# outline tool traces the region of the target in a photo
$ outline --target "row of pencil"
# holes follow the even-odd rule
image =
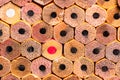
[[[60,57],[56,59],[53,60],[53,63],[50,63],[52,62],[48,60],[43,57],[39,57],[32,61],[32,62],[29,60],[23,57],[20,57],[16,59],[11,62],[6,58],[1,56],[0,57],[0,75],[3,79],[1,80],[6,80],[3,78],[13,77],[13,79],[17,78],[22,78],[29,78],[24,80],[28,80],[31,78],[29,77],[35,78],[38,77],[38,80],[41,78],[43,78],[43,80],[48,80],[45,78],[51,77],[49,76],[58,78],[57,80],[62,80],[58,77],[64,78],[66,79],[63,80],[67,80],[66,78],[74,77],[76,77],[76,79],[74,80],[79,80],[84,78],[94,77],[89,80],[102,80],[102,79],[106,80],[110,80],[110,78],[116,78],[112,80],[120,79],[119,77],[115,77],[115,75],[120,76],[120,70],[119,72],[120,66],[120,62],[119,60],[116,64],[109,60],[104,58],[94,64],[95,63],[91,60],[85,57],[81,57],[74,62],[74,63],[68,59],[64,57]],[[74,76],[70,76],[72,73],[72,71]],[[54,79],[49,79],[51,80],[55,80],[57,79],[52,78]],[[53,72],[56,76],[55,76],[51,73]],[[97,76],[93,75],[95,74],[99,76]],[[72,80],[75,78],[71,78]],[[12,71],[11,72],[11,73],[8,72]],[[74,75],[75,73],[76,75],[76,76]],[[90,79],[85,79],[88,80]],[[32,75],[31,73],[32,71]],[[34,80],[36,79],[32,79]]]
[[[79,27],[79,25],[85,21],[92,25],[92,26],[96,27],[102,24],[106,21],[110,24],[114,26],[114,27],[118,27],[120,26],[119,13],[119,7],[116,3],[115,5],[108,8],[107,10],[103,8],[98,5],[95,4],[85,10],[82,8],[74,4],[66,9],[65,10],[59,7],[54,3],[51,3],[43,7],[32,2],[31,3],[27,3],[21,8],[17,6],[11,2],[8,3],[4,5],[0,8],[0,16],[1,20],[2,20],[8,23],[9,24],[13,24],[20,20],[21,19],[28,22],[28,23],[32,25],[33,24],[37,21],[42,20],[51,25],[56,25],[64,20],[64,22],[68,24],[72,27]],[[96,0],[92,0],[93,3]],[[113,2],[115,1],[117,0],[113,0]],[[67,1],[70,2],[69,0]],[[110,2],[112,3],[111,0]]]

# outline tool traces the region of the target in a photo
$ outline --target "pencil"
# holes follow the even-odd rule
[[[0,17],[1,19],[9,24],[13,24],[18,21],[20,20],[20,8],[12,3],[10,2],[4,5],[0,8]],[[4,0],[6,1],[8,0]]]
[[[101,6],[95,5],[92,6],[86,10],[86,21],[90,24],[96,27],[104,23],[106,19],[107,15],[107,13],[105,9],[100,7]]]
[[[116,38],[116,28],[115,28],[111,25],[107,23],[105,23],[101,25],[96,28],[97,33],[96,31],[97,35],[96,33],[96,40],[102,44],[106,45],[111,42],[115,40]]]
[[[75,61],[81,57],[82,56],[84,56],[85,49],[84,44],[80,43],[80,42],[74,39],[73,39],[69,41],[64,44],[64,56],[69,59],[73,61]]]
[[[45,5],[51,2],[53,0],[32,0],[35,2],[41,5]]]
[[[51,39],[53,36],[53,27],[52,26],[48,24],[43,21],[39,21],[35,23],[34,23],[32,27],[32,38],[39,42],[45,43],[46,41]]]
[[[113,63],[113,62],[109,60],[104,58],[105,59],[102,59],[96,63],[95,68],[95,74],[101,77],[106,80],[107,79],[115,75],[115,63]]]
[[[67,8],[72,5],[74,4],[74,0],[54,0],[55,4],[62,8]]]
[[[120,74],[120,70],[119,72],[120,69],[119,65],[120,67],[120,62],[119,60],[116,64],[115,69],[116,74],[119,78]]]
[[[80,77],[83,78],[84,78],[89,75],[93,74],[94,70],[94,63],[92,62],[93,61],[85,57],[80,57],[79,59],[74,62],[74,72],[73,70],[74,74],[75,74]]]
[[[95,40],[89,43],[85,46],[85,57],[87,57],[93,61],[96,62],[101,59],[105,56],[105,49],[106,49],[105,45],[102,44]]]
[[[11,73],[10,73],[6,75],[1,78],[1,80],[9,80],[7,79],[12,80],[19,80],[21,79]]]
[[[41,20],[42,9],[40,5],[39,7],[37,4],[30,2],[32,3],[26,3],[25,6],[22,7],[21,12],[21,18],[25,21],[26,21],[30,24],[32,24],[37,21]]]
[[[28,74],[30,74],[31,70],[30,69],[31,62],[27,59],[23,57],[20,57],[16,59],[11,62],[11,73],[18,77],[18,78],[22,78],[24,76]]]
[[[4,42],[0,44],[0,52],[1,56],[3,56],[10,60],[14,60],[16,58],[20,56],[20,44],[16,41],[12,39],[9,39]]]
[[[94,27],[91,25],[87,23],[83,23],[81,24],[77,27],[75,29],[75,39],[80,42],[84,44],[87,44],[95,39],[96,35],[96,31],[95,27]]]
[[[68,25],[63,22],[61,23],[57,24],[59,25],[54,26],[54,39],[59,42],[64,44],[65,43],[72,39],[73,39],[74,33],[73,27],[72,29],[69,25]]]
[[[64,80],[83,80],[77,76],[72,74],[73,75],[70,75],[63,79]]]
[[[41,80],[62,80],[62,79],[53,74],[50,74],[46,76]]]
[[[10,34],[10,26],[7,24],[1,21],[0,22],[0,43],[1,43],[7,40],[8,38],[9,40]]]
[[[11,0],[0,0],[0,6],[2,6],[10,1]]]
[[[55,25],[59,23],[63,20],[64,10],[60,8],[53,3],[51,3],[49,4],[43,8],[42,16],[44,21],[49,24],[51,25]]]
[[[70,8],[65,9],[64,20],[64,22],[68,24],[72,27],[76,27],[79,26],[80,23],[84,22],[85,18],[85,11],[81,8],[76,5],[73,5],[69,7]]]
[[[33,74],[29,74],[25,76],[21,79],[24,80],[40,80],[42,79],[37,76]]]
[[[91,76],[87,76],[84,80],[103,80],[103,79],[95,75],[89,75]]]
[[[71,61],[68,59],[64,57],[60,57],[54,60],[53,61],[52,69],[53,73],[62,78],[66,77],[72,73],[73,69],[73,65],[72,61]]]
[[[51,61],[48,60],[43,57],[40,57],[32,61],[31,68],[32,73],[41,78],[42,78],[50,74],[51,74],[51,65],[52,67]]]
[[[26,22],[21,20],[17,22],[11,26],[11,38],[12,38],[19,42],[22,42],[27,39],[31,37],[31,31],[32,33],[31,26]]]
[[[42,55],[46,58],[50,60],[53,60],[61,56],[62,56],[62,45],[58,42],[54,40],[48,40],[47,42],[42,45]]]
[[[40,56],[41,54],[41,44],[34,40],[30,38],[31,39],[26,40],[23,42],[22,42],[20,50],[22,55],[23,56],[24,56],[30,60],[32,60]]]
[[[0,56],[0,77],[4,76],[10,72],[11,66],[10,61],[6,58],[2,56]]]

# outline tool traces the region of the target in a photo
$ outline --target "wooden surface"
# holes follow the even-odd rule
[[[120,80],[120,0],[0,0],[0,80]]]

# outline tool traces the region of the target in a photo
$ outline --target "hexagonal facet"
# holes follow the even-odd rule
[[[16,22],[20,19],[20,8],[13,4],[13,3],[10,2],[6,4],[0,8],[1,18],[2,20],[10,24],[14,24]]]

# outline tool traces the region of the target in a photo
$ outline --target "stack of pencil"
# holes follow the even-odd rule
[[[0,0],[0,80],[120,80],[120,0]]]

